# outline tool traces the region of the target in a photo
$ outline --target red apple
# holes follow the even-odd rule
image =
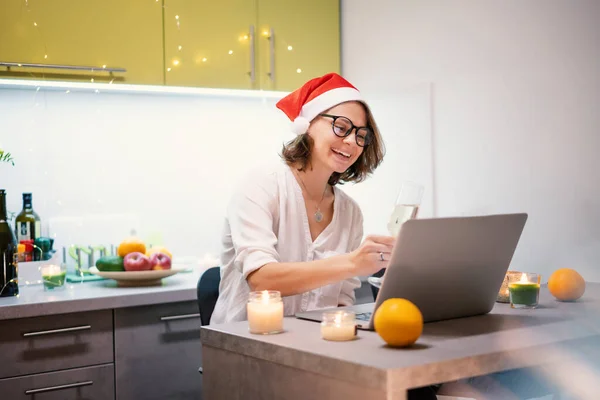
[[[150,257],[150,262],[152,266],[151,268],[154,270],[164,270],[171,269],[171,258],[167,255],[163,253],[159,252],[155,253],[153,253]]]
[[[152,267],[150,260],[146,255],[140,252],[134,252],[126,255],[123,260],[125,271],[141,271],[150,270]]]

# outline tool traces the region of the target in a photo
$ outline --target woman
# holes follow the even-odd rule
[[[337,186],[347,182],[361,182],[381,164],[384,153],[383,142],[373,117],[358,90],[342,77],[332,73],[312,80],[278,102],[277,106],[293,121],[293,130],[298,136],[282,148],[283,163],[251,172],[233,196],[228,207],[224,232],[220,292],[210,324],[245,320],[248,296],[250,291],[279,290],[283,298],[285,316],[312,309],[351,305],[355,302],[354,289],[361,286],[357,276],[370,275],[386,267],[390,258],[394,238],[385,236],[369,236],[363,241],[363,218],[359,205]]]
[[[360,182],[376,169],[384,156],[384,146],[372,114],[356,88],[338,74],[328,74],[312,80],[278,102],[277,106],[293,121],[293,130],[298,136],[284,147],[282,153],[283,162],[271,168],[252,171],[234,195],[228,207],[223,239],[221,281],[218,300],[210,324],[247,320],[246,307],[250,291],[277,290],[282,293],[285,316],[312,309],[352,305],[355,300],[354,289],[361,285],[356,277],[370,275],[387,267],[395,238],[387,236],[369,236],[363,241],[363,218],[359,205],[337,186],[346,182]],[[427,387],[409,391],[408,399],[435,400],[435,388]]]

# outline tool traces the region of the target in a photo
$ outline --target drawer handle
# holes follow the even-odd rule
[[[27,63],[9,62],[4,62],[0,61],[0,67],[6,67],[10,70],[11,67],[34,68],[63,69],[61,70],[80,70],[94,72],[127,72],[127,70],[123,68],[117,67],[95,66],[62,65],[52,64]]]
[[[270,66],[270,71],[266,74],[268,75],[271,82],[275,82],[275,33],[273,28],[271,28],[270,31],[268,38],[269,42]]]
[[[250,77],[250,81],[252,84],[254,83],[256,78],[255,59],[255,29],[254,25],[251,25],[249,31],[250,53],[250,71],[249,73]]]
[[[31,332],[25,333],[24,332],[23,337],[28,337],[37,336],[60,333],[71,332],[86,330],[90,330],[92,326],[88,325],[84,325],[86,326],[79,326],[59,329],[43,331]]]
[[[74,388],[92,385],[94,381],[86,381],[82,382],[79,382],[70,384],[60,385],[42,388],[37,389],[33,389],[25,391],[25,394],[28,395],[52,391]]]
[[[193,314],[177,315],[173,316],[169,316],[161,317],[160,320],[163,321],[181,320],[186,319],[199,318],[200,316],[200,314],[199,313],[195,313]]]

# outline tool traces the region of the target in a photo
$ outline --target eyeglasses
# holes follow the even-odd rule
[[[326,114],[318,114],[323,117],[332,118],[332,128],[333,132],[336,136],[344,138],[348,136],[355,130],[355,139],[358,146],[365,147],[371,143],[374,135],[372,130],[367,127],[358,127],[353,124],[351,120],[345,117]]]

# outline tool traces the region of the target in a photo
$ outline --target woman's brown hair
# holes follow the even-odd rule
[[[356,161],[347,170],[342,173],[334,172],[330,177],[328,182],[331,186],[348,182],[361,182],[379,166],[383,159],[385,152],[385,147],[378,128],[370,109],[362,103],[365,110],[367,118],[367,127],[371,129],[373,133],[373,138],[370,144],[365,147],[362,153]],[[304,171],[310,167],[310,160],[314,141],[307,133],[303,133],[284,145],[282,149],[281,156],[289,166],[299,166],[299,171]]]

